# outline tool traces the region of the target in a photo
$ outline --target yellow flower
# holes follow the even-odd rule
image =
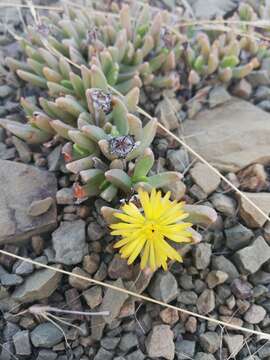
[[[143,209],[139,209],[131,202],[125,204],[122,208],[123,213],[114,213],[114,216],[122,221],[111,225],[112,235],[121,236],[123,238],[114,245],[115,248],[120,248],[121,257],[128,259],[128,264],[132,264],[139,255],[141,255],[141,270],[149,264],[153,271],[158,267],[162,266],[164,270],[167,270],[167,258],[182,262],[182,256],[165,240],[170,240],[177,243],[190,242],[191,233],[187,230],[193,225],[182,221],[189,215],[183,211],[184,202],[179,203],[170,200],[170,191],[162,198],[161,192],[153,189],[150,196],[147,192],[139,189],[139,198]]]

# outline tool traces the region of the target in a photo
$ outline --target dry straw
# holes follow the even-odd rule
[[[264,333],[260,331],[250,329],[232,324],[231,323],[222,321],[193,312],[152,298],[123,288],[120,288],[111,284],[96,280],[92,278],[84,276],[51,266],[40,263],[31,259],[14,254],[4,250],[0,250],[0,254],[12,257],[32,264],[37,266],[70,276],[113,290],[124,293],[130,296],[165,307],[175,310],[200,319],[214,323],[220,326],[225,327],[251,335],[257,335],[261,339],[265,339],[270,340],[270,334]],[[205,164],[227,184],[259,212],[266,220],[270,221],[270,217],[251,200],[236,187],[214,167],[206,160],[182,140],[162,125],[159,122],[158,125],[166,134],[170,136],[185,148],[185,149],[199,160]],[[1,3],[0,7],[5,7],[9,6],[18,7],[24,7],[30,9],[32,13],[37,9],[41,9],[61,11],[65,9],[51,7],[27,5]],[[43,45],[56,56],[64,56],[51,47],[45,40]],[[137,107],[137,111],[149,119],[152,119],[152,116],[139,107]],[[69,59],[65,57],[65,60],[80,70],[80,66]],[[123,96],[113,88],[110,89],[120,96]],[[193,21],[194,25],[195,25],[199,22]],[[14,34],[13,34],[15,38],[20,38]],[[36,21],[37,17],[33,16]],[[207,21],[207,23],[211,23],[211,21]],[[225,23],[229,21],[224,21]]]

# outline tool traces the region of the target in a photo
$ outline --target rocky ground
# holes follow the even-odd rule
[[[210,205],[219,213],[215,224],[206,229],[198,228],[204,238],[201,244],[188,248],[183,264],[172,264],[168,272],[158,271],[154,274],[140,273],[137,266],[129,267],[112,248],[113,240],[100,213],[104,201],[95,199],[79,205],[73,199],[70,176],[66,171],[61,154],[62,143],[57,143],[52,151],[45,148],[31,148],[17,138],[0,129],[0,245],[4,250],[73,272],[135,291],[194,312],[237,325],[264,332],[270,333],[270,226],[262,215],[229,189],[207,166],[189,157],[186,151],[169,138],[162,136],[155,139],[156,170],[166,168],[179,171],[185,174],[182,191],[187,202]],[[216,360],[234,359],[249,360],[270,359],[270,343],[263,339],[227,329],[182,313],[138,300],[84,281],[5,256],[0,255],[0,360],[16,359],[61,360],[75,359],[114,360],[172,359]],[[270,213],[269,146],[270,120],[270,64],[265,62],[262,69],[229,90],[215,85],[204,97],[189,102],[186,111],[187,120],[183,125],[183,134],[194,149],[224,172],[229,180],[249,197],[266,213]],[[37,97],[34,89],[18,81],[4,66],[4,56],[20,57],[19,46],[6,31],[7,23],[9,29],[22,30],[22,19],[16,9],[9,8],[1,17],[0,30],[0,116],[24,121],[18,101],[20,96]],[[73,316],[73,322],[79,329],[61,325],[70,347],[65,344],[63,331],[44,318],[39,321],[28,312],[17,316],[18,311],[27,310],[34,303],[82,311],[109,310],[111,316],[101,317]],[[213,14],[224,14],[237,6],[235,1],[209,1],[209,9],[204,6],[205,1],[190,1],[192,11],[198,16]],[[29,12],[22,14],[27,21]]]

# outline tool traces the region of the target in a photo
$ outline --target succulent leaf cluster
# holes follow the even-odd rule
[[[269,54],[251,37],[238,37],[234,32],[221,34],[210,29],[206,31],[191,31],[189,27],[183,34],[179,33],[179,26],[171,14],[161,11],[155,12],[147,5],[136,7],[123,4],[119,13],[108,16],[100,12],[69,9],[62,15],[53,13],[43,18],[39,24],[28,28],[27,36],[19,41],[26,56],[25,62],[10,58],[6,58],[6,63],[21,79],[46,91],[48,95],[39,99],[39,107],[22,98],[21,103],[29,120],[27,124],[22,124],[8,120],[1,120],[0,124],[12,133],[31,144],[40,144],[48,142],[55,138],[64,139],[63,153],[67,163],[66,168],[78,177],[74,187],[76,196],[81,199],[98,195],[110,202],[116,197],[118,190],[128,194],[139,186],[150,191],[152,187],[164,187],[168,191],[168,185],[180,181],[181,175],[172,171],[150,176],[154,158],[150,145],[156,134],[157,120],[153,119],[146,123],[135,113],[140,99],[140,87],[161,93],[163,89],[170,88],[175,95],[178,89],[199,87],[212,78],[228,83],[233,79],[241,79],[260,66],[260,60]],[[168,112],[168,105],[165,98],[158,109],[161,113]],[[248,9],[242,8],[239,16],[249,18]]]

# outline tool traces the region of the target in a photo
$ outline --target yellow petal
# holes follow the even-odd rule
[[[145,244],[146,240],[145,238],[142,238],[137,245],[136,249],[134,250],[128,260],[128,263],[129,265],[135,261],[135,260],[138,256],[143,248]]]
[[[141,258],[141,262],[140,266],[142,270],[143,269],[145,268],[147,264],[149,259],[150,245],[149,241],[147,241],[145,247],[143,251],[143,254]]]
[[[137,218],[139,217],[134,217],[121,213],[118,213],[114,214],[114,217],[124,221],[128,223],[137,224],[139,224],[144,221],[144,218],[140,219]]]

